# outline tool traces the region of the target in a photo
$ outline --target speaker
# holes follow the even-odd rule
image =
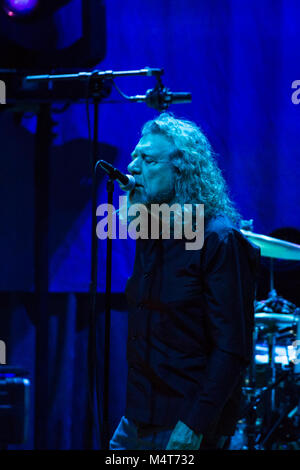
[[[29,403],[30,383],[27,372],[20,368],[5,366],[0,366],[0,446],[3,446],[11,444],[21,444],[25,442],[27,438],[29,425]]]

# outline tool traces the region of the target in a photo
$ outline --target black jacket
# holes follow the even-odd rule
[[[251,357],[256,273],[259,265],[259,249],[255,247],[223,216],[206,222],[203,248],[199,250],[185,250],[185,239],[155,240],[137,240],[133,274],[127,282],[126,291],[129,307],[128,340],[127,349],[128,373],[126,417],[153,425],[174,426],[179,419],[198,433],[219,432],[226,435],[232,434],[238,417],[239,395],[245,369]]]

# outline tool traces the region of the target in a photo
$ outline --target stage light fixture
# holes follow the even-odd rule
[[[47,73],[56,69],[80,69],[93,67],[101,62],[105,56],[106,48],[106,20],[104,0],[0,0],[0,70],[25,70],[29,73]]]
[[[2,2],[2,6],[4,10],[9,17],[15,17],[19,16],[22,17],[30,15],[36,12],[36,11],[39,6],[39,0],[5,0]]]

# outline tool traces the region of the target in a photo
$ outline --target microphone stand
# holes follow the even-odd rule
[[[97,284],[98,264],[98,242],[96,234],[96,230],[97,220],[96,216],[97,200],[97,183],[96,166],[98,150],[98,135],[99,113],[99,107],[100,97],[95,95],[93,96],[94,119],[93,137],[92,154],[92,188],[91,203],[92,207],[91,246],[91,263],[90,286],[90,317],[89,328],[88,353],[89,401],[91,409],[91,415],[92,423],[90,440],[92,445],[93,439],[92,430],[95,423],[96,439],[100,448],[101,448],[100,431],[97,426],[101,421],[99,399],[99,392],[98,387],[99,381],[97,363],[97,350],[96,317]],[[96,386],[96,404],[98,416],[97,421],[94,416],[94,396],[95,384]]]
[[[96,307],[97,289],[98,265],[98,243],[96,231],[97,221],[96,213],[97,207],[97,172],[98,150],[99,104],[101,100],[102,82],[102,78],[99,72],[95,72],[90,79],[90,86],[92,86],[92,92],[94,108],[94,124],[93,135],[92,158],[93,175],[92,182],[92,222],[91,245],[91,280],[90,284],[91,306],[89,336],[89,371],[90,395],[90,401],[93,410],[94,398],[94,388],[96,391],[96,405],[98,417],[98,424],[101,423],[101,417],[99,399],[100,395],[99,384],[99,377],[97,363]],[[111,283],[112,261],[112,237],[110,237],[108,231],[107,241],[106,276],[105,301],[105,327],[104,360],[103,393],[102,424],[103,429],[102,436],[100,440],[100,431],[95,422],[96,438],[100,448],[109,449],[109,381],[110,359],[110,339],[111,317]],[[107,182],[107,196],[108,208],[112,206],[113,201],[114,182],[110,177]],[[149,69],[142,69],[141,71],[125,72],[114,73],[127,76],[136,75],[149,75]],[[109,212],[108,217],[108,230],[112,225],[111,215]],[[163,71],[159,69],[153,69],[155,77]],[[108,73],[105,77],[110,79],[113,74]],[[78,79],[82,79],[81,73],[77,75]],[[63,79],[60,75],[59,79]],[[94,422],[94,416],[92,418]]]
[[[104,362],[104,381],[103,404],[103,442],[105,450],[109,448],[109,385],[110,355],[110,339],[111,317],[111,284],[112,262],[112,240],[113,234],[109,232],[112,227],[112,211],[109,209],[112,207],[113,201],[114,181],[109,177],[106,188],[107,190],[108,212],[108,226],[107,247],[106,270],[105,306],[105,339]]]
[[[98,257],[98,243],[96,231],[97,221],[96,213],[97,205],[97,175],[98,145],[99,103],[110,94],[111,87],[106,86],[107,82],[119,77],[142,76],[155,76],[158,85],[153,89],[147,91],[146,95],[127,96],[114,84],[121,95],[131,102],[145,102],[148,106],[161,111],[167,109],[170,104],[191,103],[191,93],[171,93],[168,89],[163,87],[161,79],[164,69],[144,67],[144,69],[125,71],[114,71],[110,70],[104,71],[95,70],[91,72],[86,72],[52,75],[35,75],[23,77],[23,90],[29,89],[33,95],[38,93],[38,87],[39,83],[47,82],[53,93],[50,99],[55,100],[55,82],[69,82],[82,81],[88,83],[88,96],[84,96],[84,99],[92,97],[94,108],[94,121],[92,155],[92,197],[91,270],[90,293],[91,305],[89,331],[88,350],[89,361],[88,365],[89,387],[89,402],[92,408],[92,422],[95,426],[97,441],[100,447],[108,448],[109,440],[109,424],[108,420],[109,400],[109,366],[111,307],[111,279],[112,257],[112,239],[108,232],[107,243],[106,276],[105,303],[105,330],[103,408],[102,414],[103,424],[103,430],[102,443],[100,439],[100,431],[97,426],[94,414],[94,390],[96,391],[97,421],[101,424],[101,417],[99,399],[99,375],[97,365],[96,305],[97,291]],[[108,204],[112,205],[113,199],[114,181],[110,178],[107,183],[107,194]],[[108,214],[108,227],[112,226]]]
[[[158,76],[162,73],[162,69],[151,69],[148,68],[137,71],[115,72],[102,72],[96,71],[89,76],[89,85],[92,93],[94,109],[94,124],[93,135],[92,158],[93,177],[92,178],[92,211],[91,256],[91,278],[90,287],[91,305],[89,331],[89,368],[90,400],[92,411],[94,408],[94,389],[96,393],[97,423],[92,413],[92,419],[95,425],[96,439],[100,448],[109,449],[109,381],[110,359],[110,339],[111,317],[111,283],[112,261],[112,238],[108,232],[107,238],[106,278],[105,297],[105,324],[104,357],[103,396],[102,419],[102,440],[100,437],[100,431],[97,427],[101,421],[101,407],[99,401],[100,396],[99,383],[99,373],[97,365],[97,345],[96,312],[97,287],[98,269],[98,243],[96,231],[97,221],[96,213],[97,207],[97,172],[98,150],[99,106],[100,101],[107,93],[103,84],[103,80],[111,79],[114,76],[152,75]],[[107,183],[107,196],[108,208],[112,206],[113,202],[114,181],[110,177]],[[109,212],[108,217],[108,231],[112,224],[111,215]],[[72,77],[82,80],[84,74],[78,74]],[[71,77],[58,76],[60,81]]]

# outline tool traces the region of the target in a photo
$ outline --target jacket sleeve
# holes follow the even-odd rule
[[[227,401],[238,383],[241,379],[241,375],[249,363],[252,352],[252,336],[254,317],[254,304],[256,279],[259,262],[259,250],[247,241],[239,231],[231,229],[222,234],[213,232],[206,239],[202,254],[202,272],[204,280],[205,332],[211,346],[205,371],[203,384],[192,405],[186,408],[182,421],[197,433],[204,433],[211,432]]]

